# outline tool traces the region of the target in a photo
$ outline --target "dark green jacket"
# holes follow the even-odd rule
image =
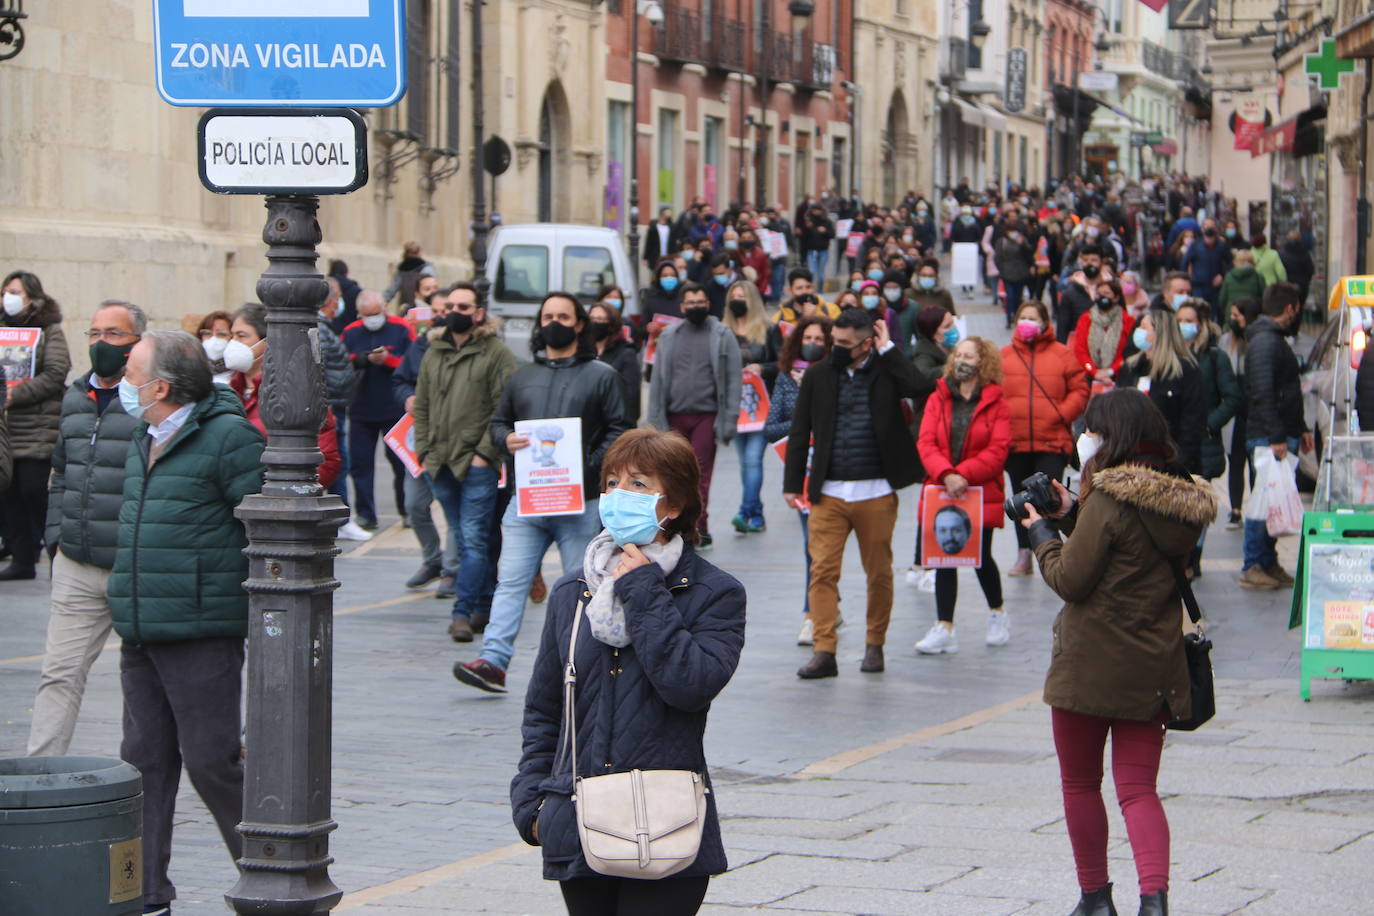
[[[1219,321],[1228,320],[1230,313],[1230,307],[1237,299],[1249,297],[1259,301],[1262,297],[1266,285],[1262,276],[1252,267],[1235,267],[1225,276],[1219,293],[1217,313],[1214,317],[1219,316]]]
[[[1215,343],[1195,354],[1202,379],[1206,426],[1201,446],[1202,462],[1202,477],[1210,480],[1221,476],[1226,466],[1226,451],[1221,434],[1223,427],[1243,409],[1244,401],[1241,387],[1236,378],[1227,355]]]
[[[201,638],[246,637],[248,597],[243,587],[248,571],[245,529],[232,513],[245,496],[262,491],[264,438],[245,418],[240,399],[230,388],[218,385],[198,405],[149,469],[149,437],[146,422],[137,427],[127,463],[117,551],[108,587],[108,599],[116,632],[126,641],[155,643]]]
[[[53,473],[49,484],[46,541],[50,548],[59,546],[64,556],[76,562],[111,570],[114,564],[125,476],[131,438],[139,423],[124,411],[117,396],[112,398],[103,414],[97,412],[97,405],[89,384],[89,376],[73,382],[63,399],[58,438],[53,455]]]
[[[480,455],[492,466],[499,465],[505,444],[491,442],[489,423],[500,402],[503,389],[517,367],[516,357],[501,339],[499,320],[491,316],[475,327],[465,345],[456,350],[443,329],[433,329],[428,333],[429,346],[420,364],[413,407],[415,452],[427,472],[435,476],[446,466],[458,481],[464,479],[475,455]]]

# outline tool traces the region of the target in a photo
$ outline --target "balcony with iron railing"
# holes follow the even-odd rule
[[[661,60],[685,63],[705,63],[703,33],[700,14],[696,10],[684,9],[665,3],[663,24],[653,29],[651,47],[653,54]]]
[[[705,32],[709,37],[704,52],[706,64],[726,71],[742,71],[745,66],[746,32],[744,25],[738,21],[722,15],[713,15],[708,17]]]

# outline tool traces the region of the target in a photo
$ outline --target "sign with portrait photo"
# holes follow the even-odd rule
[[[763,431],[770,409],[770,399],[767,387],[762,377],[755,372],[744,370],[742,376],[740,411],[737,428],[739,433]]]
[[[962,496],[955,500],[943,486],[928,485],[923,488],[920,516],[921,522],[921,566],[928,568],[980,567],[982,562],[983,492],[981,487],[968,487]]]
[[[529,439],[529,445],[514,452],[514,471],[519,517],[579,515],[586,509],[583,488],[583,455],[580,417],[520,421],[516,423],[514,432]]]
[[[0,364],[8,387],[12,387],[33,377],[36,369],[36,352],[41,339],[42,330],[37,328],[0,328]]]

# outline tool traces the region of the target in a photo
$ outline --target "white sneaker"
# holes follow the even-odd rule
[[[989,611],[987,628],[986,645],[991,646],[1003,646],[1008,643],[1010,637],[1008,615],[1006,611]]]
[[[350,519],[338,528],[337,538],[358,541],[367,541],[371,539],[373,535],[369,532],[363,529]]]
[[[937,622],[932,627],[925,637],[916,643],[914,647],[916,651],[922,654],[954,654],[958,652],[957,634],[953,628],[946,629],[941,623]]]
[[[800,631],[797,637],[797,646],[812,646],[814,643],[814,623],[808,616],[804,621]]]
[[[926,569],[923,573],[918,586],[919,591],[932,594],[935,592],[936,570],[932,569]]]
[[[921,567],[913,566],[906,571],[905,578],[906,584],[911,587],[918,587],[921,583],[924,571]]]

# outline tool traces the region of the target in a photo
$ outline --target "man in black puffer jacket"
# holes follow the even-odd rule
[[[497,573],[497,582],[479,660],[454,664],[454,676],[463,683],[491,692],[505,693],[505,673],[511,659],[532,582],[550,545],[557,541],[564,572],[580,567],[588,543],[601,529],[598,500],[602,459],[610,446],[627,428],[620,377],[614,369],[597,359],[584,306],[571,293],[550,292],[541,304],[531,345],[534,361],[518,369],[503,388],[500,403],[490,421],[490,441],[508,454],[530,446],[528,438],[514,431],[517,421],[581,417],[584,511],[578,515],[520,516],[514,499],[502,522],[502,546]]]
[[[109,636],[112,624],[105,588],[114,561],[129,443],[139,422],[124,411],[116,394],[129,352],[147,328],[144,311],[132,303],[107,301],[97,310],[90,325],[92,370],[72,383],[64,396],[49,488],[45,543],[53,550],[51,608],[43,666],[35,699],[27,754],[34,756],[66,756],[81,705],[87,675]]]
[[[809,549],[812,560],[808,597],[814,631],[814,655],[797,673],[806,680],[837,675],[835,622],[838,615],[838,583],[846,541],[851,531],[856,534],[867,579],[867,646],[861,671],[884,671],[883,648],[893,597],[892,536],[897,516],[897,491],[918,481],[919,467],[915,444],[901,404],[903,398],[925,400],[935,383],[921,375],[894,344],[883,321],[873,322],[866,312],[850,308],[835,321],[831,359],[811,366],[803,377],[788,439],[783,496],[791,507],[801,509],[810,502]],[[815,439],[808,472],[808,445]]]

